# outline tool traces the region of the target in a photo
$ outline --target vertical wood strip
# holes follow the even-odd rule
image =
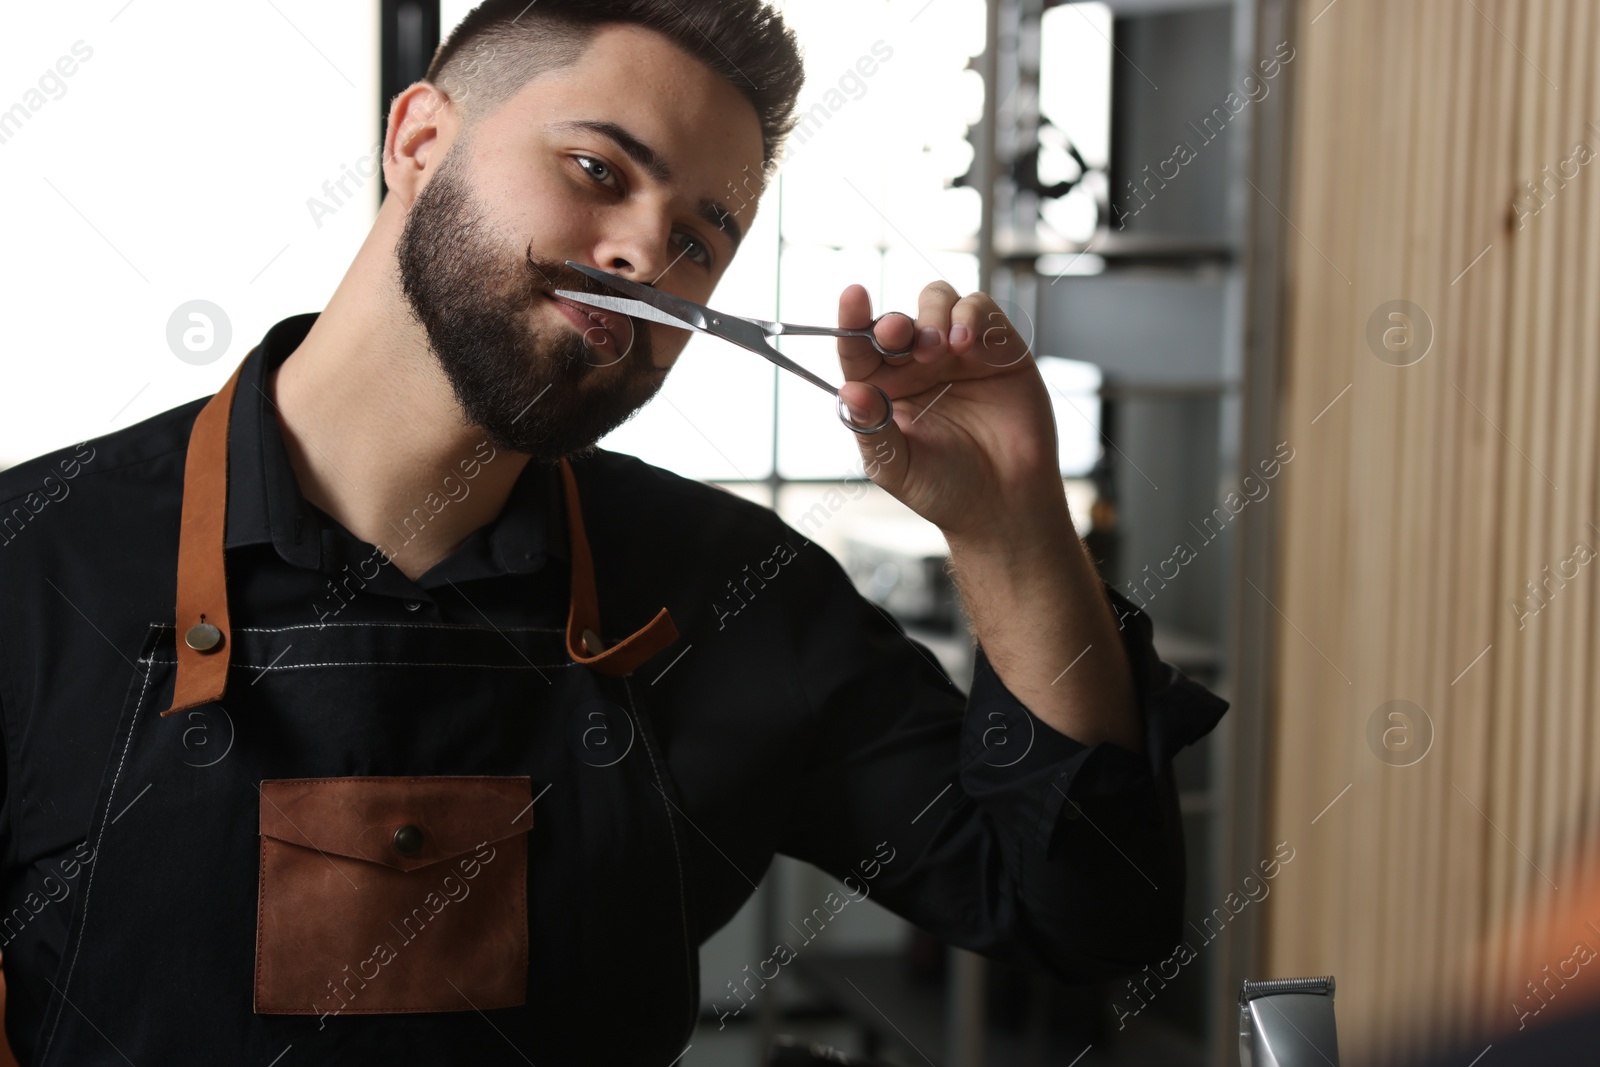
[[[1297,848],[1265,908],[1268,977],[1330,972],[1338,976],[1341,1041],[1352,1061],[1386,1062],[1468,1037],[1514,1030],[1542,949],[1571,921],[1561,893],[1600,872],[1600,730],[1589,706],[1600,682],[1600,560],[1570,575],[1577,546],[1600,550],[1600,266],[1600,162],[1574,158],[1577,145],[1600,151],[1600,13],[1584,0],[1309,1],[1301,6],[1290,192],[1283,207],[1294,227],[1288,258],[1283,413],[1297,455],[1276,492],[1282,554],[1274,605],[1281,614],[1274,692],[1273,837]],[[1408,367],[1381,360],[1369,343],[1369,320],[1387,300],[1412,300],[1433,325],[1433,348]],[[1398,767],[1369,738],[1368,720],[1391,699],[1416,702],[1433,726],[1432,747],[1420,762]]]

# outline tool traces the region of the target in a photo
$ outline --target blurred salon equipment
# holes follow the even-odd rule
[[[950,633],[956,626],[957,613],[955,590],[947,568],[948,547],[936,529],[925,523],[895,517],[854,521],[846,537],[842,563],[863,595],[895,615],[902,623]]]
[[[1309,1067],[1323,1063],[1339,1067],[1334,1005],[1335,978],[1328,976],[1243,982],[1239,1000],[1240,1067]]]
[[[1281,204],[1281,182],[1252,165],[1258,128],[1272,138],[1295,63],[1282,69],[1238,116],[1204,121],[1287,35],[1277,23],[1278,0],[996,0],[983,6],[983,38],[996,44],[970,62],[986,86],[983,116],[968,130],[970,174],[955,182],[982,197],[978,234],[958,248],[979,260],[975,288],[992,295],[1026,340],[1054,406],[1072,515],[1106,581],[1149,606],[1162,659],[1243,707],[1268,707],[1261,678],[1237,674],[1278,619],[1255,589],[1271,594],[1270,557],[1258,544],[1279,500],[1217,517],[1224,495],[1276,446],[1266,405],[1241,387],[1260,362],[1276,359],[1275,332],[1255,311],[1268,306],[1249,270],[1263,252],[1245,243],[1247,219],[1260,212],[1288,231],[1266,200]],[[724,1040],[748,1040],[753,1062],[782,1027],[867,1056],[952,1067],[1117,1064],[1216,1067],[1235,1061],[1238,984],[1261,966],[1257,931],[1268,910],[1251,904],[1123,1027],[1112,1005],[1138,1005],[1123,980],[1073,986],[896,928],[872,903],[849,912],[858,922],[797,962],[781,994],[754,1002]],[[794,445],[775,451],[783,481],[771,494],[802,535],[834,553],[865,597],[898,622],[963,687],[971,681],[972,647],[947,569],[948,545],[877,501],[860,474],[829,485]],[[1258,766],[1270,716],[1252,711],[1182,754],[1174,767],[1186,856],[1185,918],[1202,926],[1243,873],[1269,854]],[[757,898],[701,950],[705,973],[725,978],[778,936],[791,908],[833,887],[780,856]],[[929,248],[894,210],[895,228],[868,226],[884,247],[860,268],[888,280],[927,265],[901,238]],[[1155,176],[1180,138],[1198,149],[1176,179]],[[788,255],[842,256],[805,245],[818,239],[792,228],[783,235]],[[720,982],[706,981],[703,1031],[718,1030]],[[815,403],[808,397],[773,425],[793,426]],[[1174,546],[1194,546],[1175,580]],[[910,955],[937,957],[938,967],[907,967]],[[799,314],[798,295],[785,295],[782,314]],[[915,24],[921,28],[945,8],[934,4]],[[1277,395],[1265,377],[1258,396]]]
[[[833,1065],[837,1067],[890,1067],[881,1060],[849,1056],[831,1047],[814,1043],[803,1042],[787,1035],[781,1035],[773,1040],[762,1067],[812,1067],[816,1065]]]

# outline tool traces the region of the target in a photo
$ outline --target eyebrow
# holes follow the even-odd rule
[[[571,120],[552,124],[551,130],[565,132],[578,130],[597,133],[608,138],[656,181],[662,184],[674,184],[674,178],[671,168],[659,153],[628,130],[613,122],[601,120]],[[721,202],[705,196],[696,205],[696,215],[716,230],[728,235],[734,253],[739,249],[743,233],[732,212]]]

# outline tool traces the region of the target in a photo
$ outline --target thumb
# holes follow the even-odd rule
[[[894,416],[884,428],[873,433],[854,433],[862,459],[863,474],[894,496],[906,478],[909,454],[905,437],[898,420],[905,411],[905,407],[895,407]],[[861,382],[847,382],[839,388],[839,396],[850,419],[856,426],[872,426],[884,420],[886,398],[873,387]]]

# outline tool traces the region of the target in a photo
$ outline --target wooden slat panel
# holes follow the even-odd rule
[[[1563,936],[1571,914],[1559,891],[1600,873],[1600,728],[1592,721],[1600,618],[1600,562],[1559,585],[1534,617],[1513,606],[1583,543],[1600,548],[1600,419],[1600,161],[1572,173],[1574,144],[1600,148],[1600,77],[1600,15],[1587,0],[1420,0],[1408,3],[1309,0],[1300,11],[1291,192],[1283,206],[1291,222],[1282,422],[1297,453],[1276,494],[1282,544],[1274,602],[1279,612],[1272,834],[1297,848],[1266,907],[1267,972],[1337,974],[1341,1039],[1352,1062],[1384,1062],[1469,1036],[1511,1030],[1540,948]],[[1433,322],[1434,346],[1422,362],[1397,368],[1367,346],[1367,319],[1385,300],[1413,300]],[[1420,704],[1434,725],[1433,749],[1414,766],[1391,766],[1368,748],[1367,718],[1395,698]],[[1547,164],[1562,183],[1536,202],[1512,208],[1521,183],[1542,178]]]

